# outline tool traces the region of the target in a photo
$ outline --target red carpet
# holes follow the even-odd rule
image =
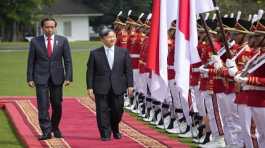
[[[88,103],[88,105],[81,103],[77,100],[79,98],[64,99],[63,104],[63,115],[60,127],[65,139],[55,139],[40,143],[37,139],[37,137],[40,133],[37,121],[36,100],[32,97],[27,97],[31,99],[27,99],[26,97],[11,97],[8,99],[0,96],[0,106],[5,107],[8,114],[12,112],[13,113],[9,115],[18,132],[18,134],[21,138],[24,144],[28,147],[53,147],[54,145],[58,147],[65,147],[82,148],[99,147],[118,148],[125,147],[123,148],[131,147],[135,148],[140,147],[170,147],[183,148],[189,146],[179,142],[175,139],[172,139],[167,136],[162,134],[132,117],[126,112],[123,117],[123,122],[120,127],[123,137],[120,141],[112,138],[112,140],[107,142],[102,142],[99,137],[94,109],[93,107],[94,105],[90,100],[86,99],[86,103]]]
[[[100,137],[98,132],[96,119],[94,114],[93,113],[88,111],[88,109],[81,105],[78,101],[73,99],[68,99],[70,100],[64,100],[63,103],[63,115],[61,125],[60,127],[64,136],[64,138],[68,143],[71,147],[76,148],[103,147],[101,148],[108,147],[114,148],[125,147],[123,148],[130,147],[140,147],[140,145],[131,139],[125,136],[120,140],[113,140],[106,142],[101,142],[99,137]],[[36,105],[36,101],[33,101],[33,104]]]

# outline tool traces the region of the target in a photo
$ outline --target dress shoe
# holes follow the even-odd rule
[[[115,139],[121,139],[122,137],[121,133],[117,132],[119,133],[113,133],[114,140]]]
[[[112,139],[109,137],[101,137],[101,141],[110,141]]]
[[[51,134],[49,133],[50,134],[45,134],[41,135],[38,139],[40,140],[44,140],[51,139]]]
[[[55,130],[54,132],[53,130],[54,137],[57,138],[63,138],[62,134],[61,134],[60,130]]]

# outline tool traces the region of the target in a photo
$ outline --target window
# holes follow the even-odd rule
[[[72,36],[72,28],[71,21],[65,21],[67,22],[63,22],[63,28],[64,30],[63,31],[64,35],[69,37]]]

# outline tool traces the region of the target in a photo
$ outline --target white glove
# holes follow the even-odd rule
[[[192,68],[192,72],[200,72],[198,68]]]
[[[236,67],[237,66],[235,60],[229,59],[227,59],[226,62],[226,67],[229,68]]]
[[[221,69],[223,66],[223,64],[221,60],[215,63],[214,64],[214,68],[217,70]]]
[[[217,55],[211,55],[211,61],[213,61],[215,63],[219,62],[220,61],[221,61],[220,57]]]
[[[212,55],[211,58],[211,62],[212,60],[214,64],[214,68],[217,70],[218,70],[223,67],[223,65],[222,61],[218,55]]]
[[[199,67],[199,72],[203,74],[206,74],[210,71],[208,69],[204,68],[204,65],[203,65]]]
[[[247,83],[248,79],[247,77],[241,77],[239,73],[238,75],[235,76],[234,79],[237,83]]]
[[[236,67],[229,68],[228,71],[229,75],[233,77],[235,76],[238,71],[237,67],[235,66]]]

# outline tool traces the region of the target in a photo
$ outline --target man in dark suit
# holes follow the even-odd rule
[[[27,82],[30,87],[36,87],[37,102],[38,110],[38,115],[40,127],[43,133],[39,138],[39,140],[45,140],[51,138],[51,133],[53,133],[55,138],[61,138],[62,135],[59,129],[59,124],[61,119],[62,111],[62,104],[61,106],[63,92],[62,87],[63,83],[65,86],[69,85],[72,80],[72,62],[70,49],[68,41],[65,37],[60,36],[54,34],[57,24],[55,20],[51,18],[45,18],[41,21],[41,25],[44,35],[36,37],[31,40],[28,58],[27,75]],[[50,118],[48,110],[51,102],[52,113],[51,120]]]
[[[115,139],[121,139],[121,134],[119,131],[119,123],[122,117],[124,100],[123,96],[127,90],[128,95],[132,95],[133,87],[133,76],[130,57],[128,53],[127,49],[125,49],[114,46],[116,42],[116,35],[113,30],[107,28],[103,28],[99,34],[103,43],[103,47],[101,47],[90,52],[90,57],[87,64],[87,72],[86,76],[87,80],[87,85],[88,93],[90,97],[95,99],[96,105],[97,122],[102,141],[106,141],[110,140],[111,130]]]

